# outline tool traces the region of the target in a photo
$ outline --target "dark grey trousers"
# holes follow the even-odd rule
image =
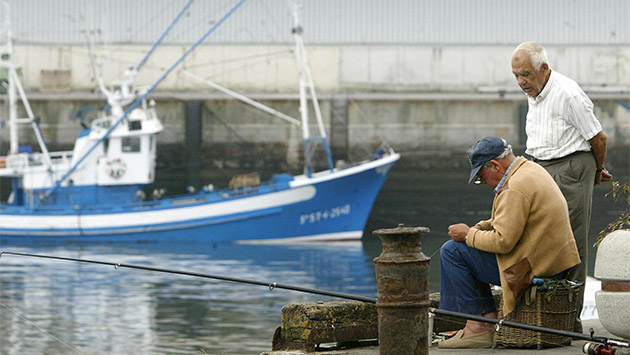
[[[596,163],[592,152],[580,152],[566,157],[549,161],[535,161],[547,170],[556,182],[564,196],[568,205],[571,226],[578,249],[581,263],[568,271],[567,279],[579,281],[585,283],[588,264],[588,236],[590,224],[592,207],[592,195],[596,170]],[[582,332],[580,318],[580,314],[582,310],[584,293],[583,286],[578,298],[575,330]]]

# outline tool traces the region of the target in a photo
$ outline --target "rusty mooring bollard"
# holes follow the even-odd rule
[[[406,227],[401,223],[396,229],[380,229],[372,232],[382,240],[382,253],[374,259],[377,283],[378,295],[376,306],[378,311],[378,329],[379,351],[382,355],[389,354],[393,355],[408,354],[428,354],[428,318],[429,296],[428,291],[430,258],[424,255],[421,248],[421,236],[429,232],[427,227]]]

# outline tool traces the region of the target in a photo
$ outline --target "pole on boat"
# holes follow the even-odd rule
[[[283,113],[269,107],[247,97],[222,86],[216,83],[191,73],[183,69],[182,73],[192,79],[198,81],[226,94],[235,98],[252,106],[262,110],[268,113],[278,117],[288,122],[296,125],[300,125],[300,121]]]
[[[305,163],[304,165],[305,173],[310,177],[313,171],[313,164],[312,157],[313,143],[317,141],[322,141],[330,170],[333,171],[334,167],[332,157],[328,143],[321,113],[307,56],[306,53],[302,36],[303,29],[299,19],[298,9],[299,5],[295,2],[293,11],[294,25],[292,31],[296,47],[296,57],[299,80],[299,90],[300,110],[304,143],[304,155]],[[317,121],[319,132],[319,137],[310,138],[308,119],[309,106],[308,108],[307,88],[309,91]]]
[[[158,39],[152,47],[145,56],[135,68],[135,71],[138,72],[143,66],[155,50],[162,42],[166,36],[174,26],[184,14],[190,6],[195,0],[189,0],[172,22]]]
[[[10,10],[8,2],[4,1],[3,5],[5,9],[5,24],[7,36],[7,53],[3,55],[3,62],[5,58],[9,60],[6,64],[8,73],[8,82],[7,93],[9,105],[9,121],[10,143],[10,154],[18,154],[18,145],[19,147],[17,124],[17,101],[15,84],[13,78],[13,73],[15,69],[12,58],[13,54],[12,31],[11,29]]]
[[[2,4],[4,8],[5,16],[5,31],[7,35],[7,53],[2,53],[3,66],[7,67],[8,81],[7,92],[9,107],[10,154],[19,154],[19,143],[18,124],[32,124],[36,138],[41,149],[44,160],[49,168],[52,164],[48,149],[31,107],[29,103],[17,73],[17,70],[13,61],[13,36],[11,27],[10,8],[8,2],[4,1]],[[18,94],[27,114],[28,118],[18,118],[17,106],[18,98]]]

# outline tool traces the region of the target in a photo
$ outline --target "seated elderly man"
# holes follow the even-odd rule
[[[473,228],[461,223],[448,226],[451,239],[443,245],[441,251],[441,283],[440,308],[453,311],[496,318],[497,312],[494,298],[491,293],[490,284],[500,285],[503,293],[503,314],[509,314],[515,307],[519,298],[530,285],[534,277],[559,277],[567,270],[580,262],[569,219],[567,203],[552,177],[541,166],[522,157],[515,157],[510,146],[500,137],[486,137],[475,144],[467,151],[472,167],[469,183],[474,180],[476,184],[486,184],[494,190],[495,195],[490,219],[478,222]],[[494,332],[492,324],[469,320],[455,336],[439,344],[439,348],[476,348],[492,346]]]

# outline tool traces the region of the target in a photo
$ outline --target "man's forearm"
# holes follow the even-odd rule
[[[607,150],[607,138],[606,134],[601,130],[597,135],[590,139],[592,149],[596,162],[596,169],[598,170],[603,169],[606,160]]]

